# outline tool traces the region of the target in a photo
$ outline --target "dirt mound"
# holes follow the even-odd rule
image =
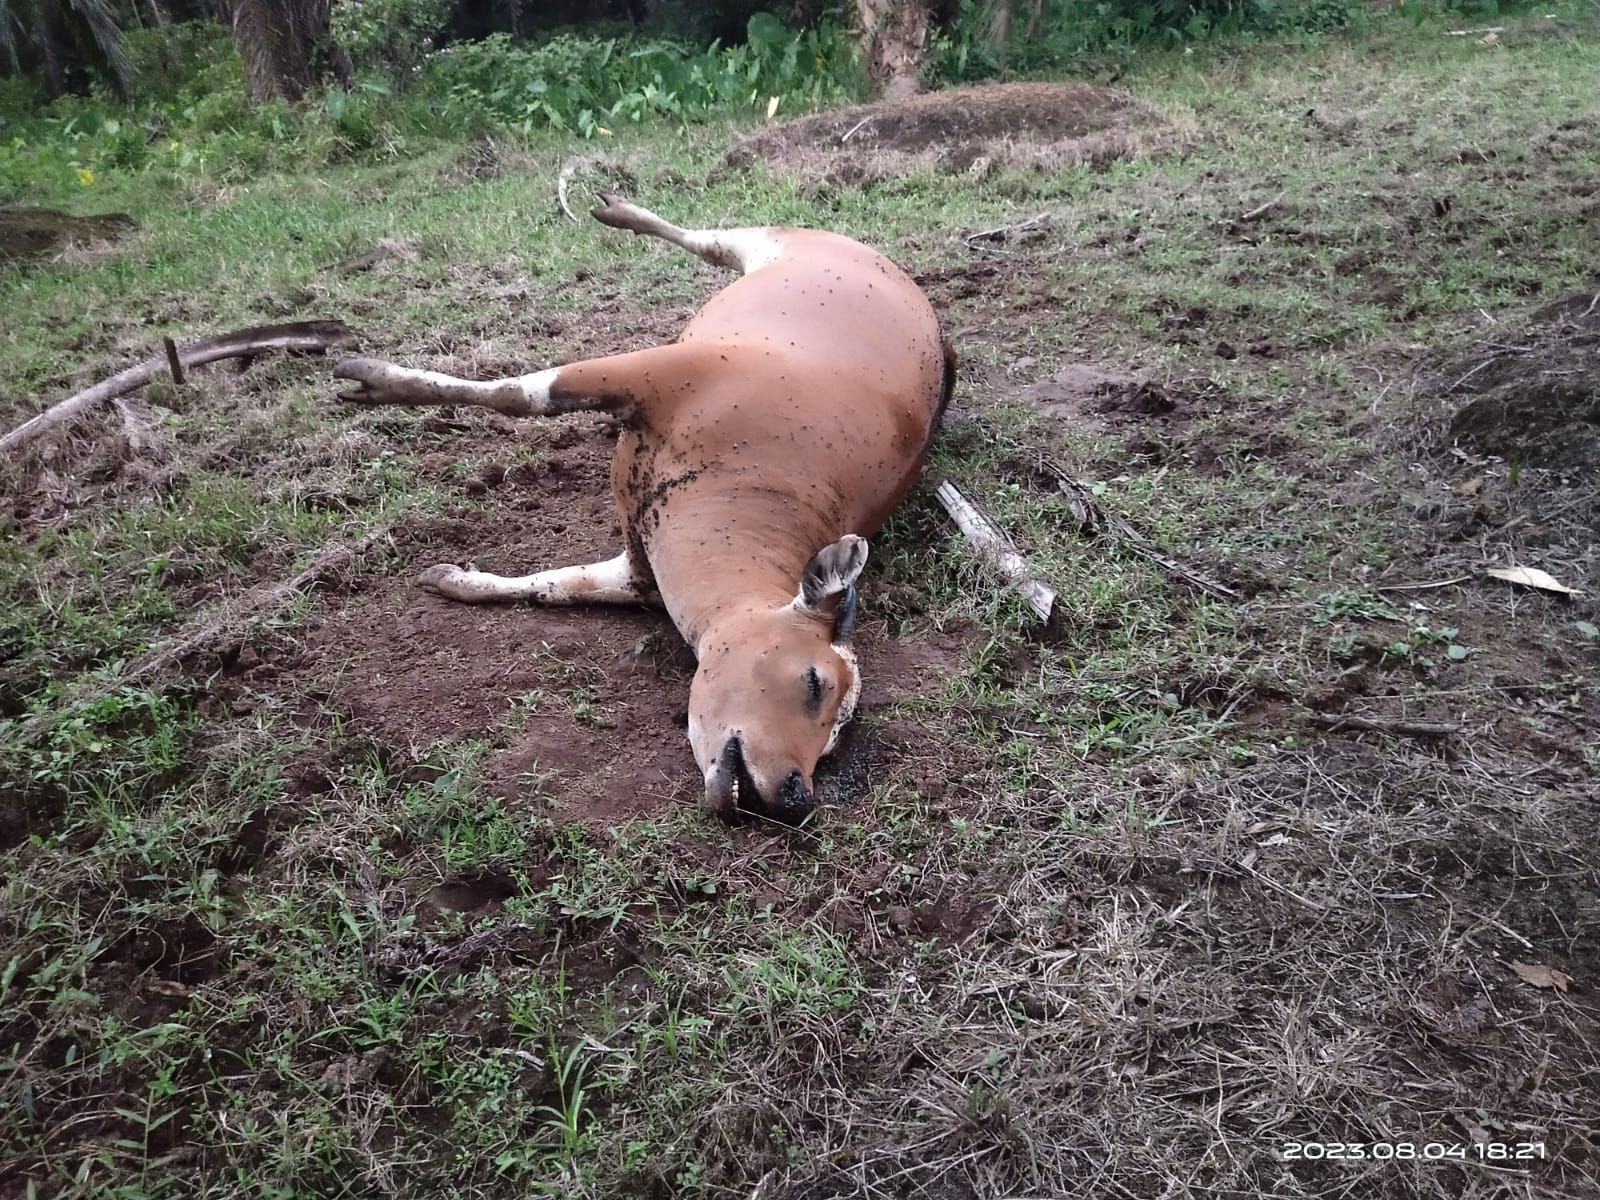
[[[1435,562],[1446,571],[1481,558],[1486,541],[1511,561],[1547,564],[1551,570],[1587,592],[1600,577],[1600,547],[1592,534],[1600,520],[1600,292],[1592,287],[1532,312],[1521,326],[1504,320],[1468,351],[1434,360],[1416,391],[1424,405],[1414,424],[1401,427],[1398,436],[1407,451],[1426,459],[1437,473],[1436,485],[1412,505],[1419,529],[1447,557]]]
[[[1096,169],[1146,151],[1171,138],[1175,129],[1160,112],[1122,91],[1088,84],[1014,83],[974,86],[825,112],[764,129],[738,142],[724,158],[722,169],[742,169],[761,161],[774,170],[837,185],[858,186],[925,166],[982,173],[1005,164],[1063,169],[1086,164]]]
[[[1441,394],[1454,405],[1445,442],[1525,466],[1593,476],[1600,470],[1600,292],[1584,292],[1534,312],[1522,336],[1511,342],[1500,337],[1447,366],[1440,378]]]
[[[62,211],[44,208],[0,206],[0,262],[40,258],[68,245],[116,240],[137,227],[134,219],[125,214],[115,213],[92,216],[76,216]]]

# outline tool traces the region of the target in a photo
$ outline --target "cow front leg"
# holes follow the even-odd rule
[[[408,368],[370,358],[353,358],[340,363],[333,372],[336,378],[351,381],[355,386],[340,393],[340,399],[356,404],[376,406],[423,406],[463,404],[485,407],[515,417],[550,415],[570,410],[581,405],[558,406],[550,394],[560,368],[548,369],[528,375],[489,381],[469,381],[437,372]]]
[[[552,569],[521,577],[501,576],[443,563],[425,570],[418,580],[419,586],[430,593],[465,603],[528,602],[549,605],[567,605],[583,603],[659,604],[659,597],[649,575],[636,569],[627,553],[598,563]]]

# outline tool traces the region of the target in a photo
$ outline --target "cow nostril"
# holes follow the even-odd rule
[[[809,815],[813,802],[813,796],[806,786],[801,772],[797,769],[790,772],[779,785],[775,810],[771,815],[777,819],[790,823],[798,824]]]

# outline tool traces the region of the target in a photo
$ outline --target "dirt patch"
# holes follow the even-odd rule
[[[1130,372],[1113,365],[1082,363],[1069,365],[1024,390],[1022,397],[1048,416],[1080,428],[1098,428],[1121,436],[1130,459],[1149,465],[1179,464],[1202,473],[1222,475],[1258,460],[1281,460],[1303,475],[1317,470],[1295,438],[1286,433],[1262,400],[1236,395],[1214,380],[1201,376],[1162,380]]]
[[[86,216],[78,216],[49,208],[0,206],[0,262],[37,260],[69,246],[117,240],[138,227],[134,219],[126,214],[114,213]]]
[[[412,582],[418,571],[437,562],[474,562],[484,570],[512,574],[611,557],[618,540],[608,481],[612,441],[606,427],[570,429],[543,460],[492,468],[493,509],[420,521],[396,536],[404,563],[371,594],[331,600],[307,631],[308,654],[293,674],[314,674],[352,730],[392,745],[420,748],[437,742],[481,738],[491,743],[482,780],[487,791],[515,801],[544,796],[557,816],[602,825],[660,813],[665,805],[699,803],[699,777],[685,734],[694,658],[662,611],[595,606],[569,609],[466,606],[421,592]],[[863,714],[914,696],[934,694],[960,662],[973,633],[955,628],[917,642],[898,642],[869,619],[859,633],[865,680]],[[879,735],[862,729],[853,734],[819,773],[818,788],[825,801],[848,805],[866,793],[885,750]],[[487,476],[481,471],[463,486],[481,496]]]
[[[1535,311],[1521,337],[1509,341],[1502,335],[1447,365],[1437,382],[1438,394],[1453,405],[1445,440],[1473,451],[1529,466],[1594,477],[1600,470],[1600,291],[1581,293]]]
[[[480,872],[465,876],[452,877],[431,888],[423,899],[423,907],[426,912],[436,915],[455,913],[471,916],[498,916],[504,912],[504,903],[519,892],[516,883],[510,876],[497,872]]]
[[[1027,389],[1023,396],[1049,415],[1064,419],[1088,418],[1110,428],[1159,424],[1183,424],[1215,410],[1213,398],[1217,388],[1208,380],[1157,382],[1111,367],[1073,363]]]
[[[720,170],[739,170],[760,162],[773,170],[836,186],[861,186],[923,167],[983,173],[1003,165],[1058,170],[1081,166],[1102,170],[1112,162],[1147,152],[1176,140],[1177,130],[1159,111],[1126,93],[1095,85],[1067,83],[1011,83],[966,87],[820,113],[780,124],[742,139],[725,155]]]
[[[1417,527],[1435,567],[1475,567],[1483,562],[1485,539],[1493,543],[1492,559],[1541,565],[1572,585],[1590,593],[1600,573],[1600,548],[1592,534],[1600,519],[1600,291],[1586,290],[1533,311],[1521,326],[1506,320],[1467,352],[1441,356],[1422,367],[1418,411],[1396,436],[1403,449],[1424,458],[1433,474],[1430,487],[1412,502]]]

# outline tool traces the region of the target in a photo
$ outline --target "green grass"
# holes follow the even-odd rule
[[[1059,620],[1047,631],[966,552],[923,487],[874,542],[863,635],[900,691],[862,714],[869,787],[797,835],[727,827],[669,798],[638,820],[588,819],[572,764],[532,758],[509,793],[495,772],[531,732],[600,738],[621,764],[654,749],[628,722],[645,696],[687,684],[636,667],[668,652],[645,634],[623,662],[603,642],[523,645],[537,685],[507,687],[493,716],[440,741],[404,736],[344,700],[375,669],[334,636],[394,619],[433,519],[499,529],[542,481],[475,495],[468,484],[487,463],[543,464],[557,432],[340,409],[318,360],[264,361],[146,392],[160,455],[118,450],[113,417],[93,416],[42,455],[9,466],[0,573],[0,1194],[122,1197],[389,1194],[738,1197],[1088,1195],[1582,1195],[1597,1147],[1577,1115],[1600,1078],[1593,1003],[1594,869],[1581,799],[1596,781],[1593,610],[1490,589],[1380,590],[1467,573],[1500,552],[1592,565],[1566,516],[1449,539],[1425,514],[1452,502],[1455,460],[1421,453],[1434,363],[1488,339],[1515,340],[1526,310],[1593,286],[1600,178],[1593,11],[1511,18],[1497,47],[1381,18],[1367,35],[1149,56],[1118,83],[1198,131],[1181,151],[1089,170],[894,177],[862,191],[757,171],[712,174],[732,127],[620,131],[593,175],[684,221],[821,224],[883,247],[927,283],[964,356],[959,398],[928,474],[958,480],[1059,589]],[[343,316],[377,356],[499,374],[667,339],[716,282],[688,257],[560,216],[554,178],[568,145],[538,137],[236,183],[100,178],[79,204],[129,209],[141,231],[115,250],[0,271],[1,425],[175,338],[293,316]],[[130,663],[261,586],[291,577],[326,544],[384,531],[396,540],[159,677],[129,676]],[[1053,418],[1021,396],[1028,384],[1074,362],[1136,372],[1177,399],[1172,413]],[[1283,1162],[1286,1141],[1472,1141],[1544,1141],[1550,1161],[1512,1166]],[[1237,601],[1202,598],[1114,538],[1084,536],[1038,461],[1058,462],[1158,545],[1238,589]],[[1459,739],[1328,731],[1305,718],[1343,712],[1461,723]],[[1041,239],[982,252],[962,237],[1052,212]],[[1527,467],[1513,492],[1578,505],[1586,485]],[[1519,985],[1509,961],[1559,966],[1577,981],[1567,995]],[[332,268],[384,239],[393,254],[360,274]],[[906,647],[937,657],[914,679]]]

